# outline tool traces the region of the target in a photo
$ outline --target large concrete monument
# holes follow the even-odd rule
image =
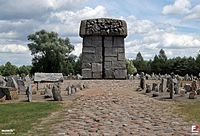
[[[99,19],[95,19],[83,20],[81,22],[80,31],[80,35],[83,39],[82,58],[82,75],[84,79],[125,79],[127,74],[126,66],[125,61],[125,56],[124,39],[127,35],[127,27],[126,22],[122,20],[103,18],[97,18]]]

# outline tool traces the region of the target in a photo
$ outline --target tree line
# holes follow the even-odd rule
[[[4,76],[17,75],[21,75],[19,76],[24,77],[29,74],[30,74],[30,73],[32,66],[25,66],[25,65],[17,67],[17,66],[12,64],[9,62],[8,61],[5,65],[1,65],[0,68],[0,75]]]
[[[143,59],[142,55],[140,52],[136,55],[136,59],[132,60],[128,60],[131,61],[137,70],[138,73],[143,72],[150,74],[154,73],[157,74],[170,74],[173,72],[176,74],[183,76],[187,74],[191,75],[198,75],[200,72],[200,54],[196,54],[198,55],[195,57],[178,57],[170,58],[168,59],[163,49],[161,49],[158,55],[154,55],[156,56],[151,60],[148,61]]]

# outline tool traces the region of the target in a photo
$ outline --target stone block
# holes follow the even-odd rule
[[[91,69],[92,67],[91,63],[82,63],[82,69]]]
[[[114,47],[124,48],[124,38],[122,37],[114,37],[114,41],[113,46]]]
[[[167,89],[167,79],[163,78],[162,77],[161,84],[161,89],[160,87],[161,91],[161,92],[165,92]]]
[[[160,93],[158,92],[153,92],[152,97],[158,97]]]
[[[125,53],[125,49],[123,48],[118,48],[118,53]]]
[[[185,89],[181,89],[180,92],[180,96],[182,97],[186,96],[185,95],[186,90]]]
[[[103,61],[102,55],[95,55],[94,60],[94,62],[98,63],[102,63]]]
[[[57,86],[56,88],[55,84],[52,89],[52,92],[54,101],[62,101],[62,98],[59,90]]]
[[[105,37],[104,40],[104,47],[108,48],[112,48],[113,42],[113,37]]]
[[[125,54],[123,53],[118,53],[117,58],[118,61],[125,61]]]
[[[102,72],[102,64],[98,63],[92,63],[92,72]]]
[[[95,53],[95,47],[84,47],[82,51],[84,53]]]
[[[112,69],[105,69],[104,73],[105,71],[105,79],[113,79],[114,77],[114,73]]]
[[[116,68],[114,69],[118,68],[116,69],[121,68],[126,68],[126,66],[125,61],[113,61],[112,64],[112,68]]]
[[[71,95],[72,93],[72,87],[70,86],[69,85],[67,91],[69,92],[66,94]]]
[[[83,48],[86,47],[94,47],[94,45],[92,41],[92,36],[87,36],[83,38]]]
[[[83,78],[87,79],[88,78],[92,78],[92,73],[91,69],[82,69],[82,74]]]
[[[95,50],[95,55],[99,55],[102,56],[102,47],[96,47]]]
[[[118,69],[114,71],[114,75],[115,79],[126,79],[127,71],[128,70],[123,69],[125,70]]]
[[[75,94],[76,92],[76,88],[74,87],[72,87],[72,88],[71,92],[72,90],[71,94]]]
[[[111,61],[108,61],[104,62],[104,68],[106,69],[110,69],[112,66],[112,62]]]
[[[190,84],[185,84],[184,88],[186,91],[187,92],[193,91],[192,90],[192,88]]]
[[[108,56],[116,56],[117,58],[117,50],[114,48],[105,48],[104,52],[105,51],[104,53],[106,53],[103,55]]]
[[[102,37],[100,36],[92,36],[91,40],[94,47],[102,47]]]
[[[102,72],[93,72],[92,74],[92,78],[101,79],[102,77]]]
[[[117,57],[113,57],[105,56],[105,61],[113,61],[111,62],[116,61],[117,61]]]
[[[152,89],[151,90],[151,85],[150,84],[146,84],[146,93],[150,93]]]
[[[83,53],[82,56],[82,63],[91,63],[95,62],[95,54]]]
[[[50,89],[46,87],[45,86],[44,96],[45,94],[44,98],[52,98],[53,95],[51,89]]]
[[[196,92],[192,91],[194,92],[190,92],[189,95],[189,99],[196,99],[197,97],[196,96]]]

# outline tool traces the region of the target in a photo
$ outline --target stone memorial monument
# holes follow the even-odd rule
[[[123,20],[112,19],[104,18],[99,18],[97,19],[82,20],[81,22],[80,29],[80,35],[83,39],[82,58],[82,73],[83,79],[125,79],[127,74],[126,66],[125,61],[125,56],[124,39],[127,35],[127,26],[125,21]]]

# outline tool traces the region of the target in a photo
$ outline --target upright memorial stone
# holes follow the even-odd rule
[[[103,18],[97,18],[99,19],[95,19],[83,20],[81,21],[80,30],[80,35],[83,39],[82,58],[82,75],[84,79],[125,79],[127,75],[125,60],[124,38],[127,36],[127,27],[126,22],[122,20]]]
[[[53,99],[56,101],[62,101],[62,99],[59,88],[57,87],[60,87],[54,84],[53,88],[52,89]]]
[[[167,79],[163,78],[161,80],[161,88],[160,86],[161,92],[165,92],[167,89]]]
[[[27,89],[26,94],[27,92],[28,102],[30,102],[32,101],[32,85],[30,84]]]
[[[142,72],[140,76],[140,87],[143,91],[145,88],[145,79],[144,72]]]
[[[197,97],[195,97],[197,93],[197,91],[196,93],[198,86],[197,88],[198,84],[197,86],[197,81],[195,80],[193,80],[192,85],[192,90],[189,94],[189,99],[195,99]]]
[[[173,99],[174,97],[174,86],[173,77],[170,77],[169,82],[170,86],[169,84],[170,97],[170,99]]]

